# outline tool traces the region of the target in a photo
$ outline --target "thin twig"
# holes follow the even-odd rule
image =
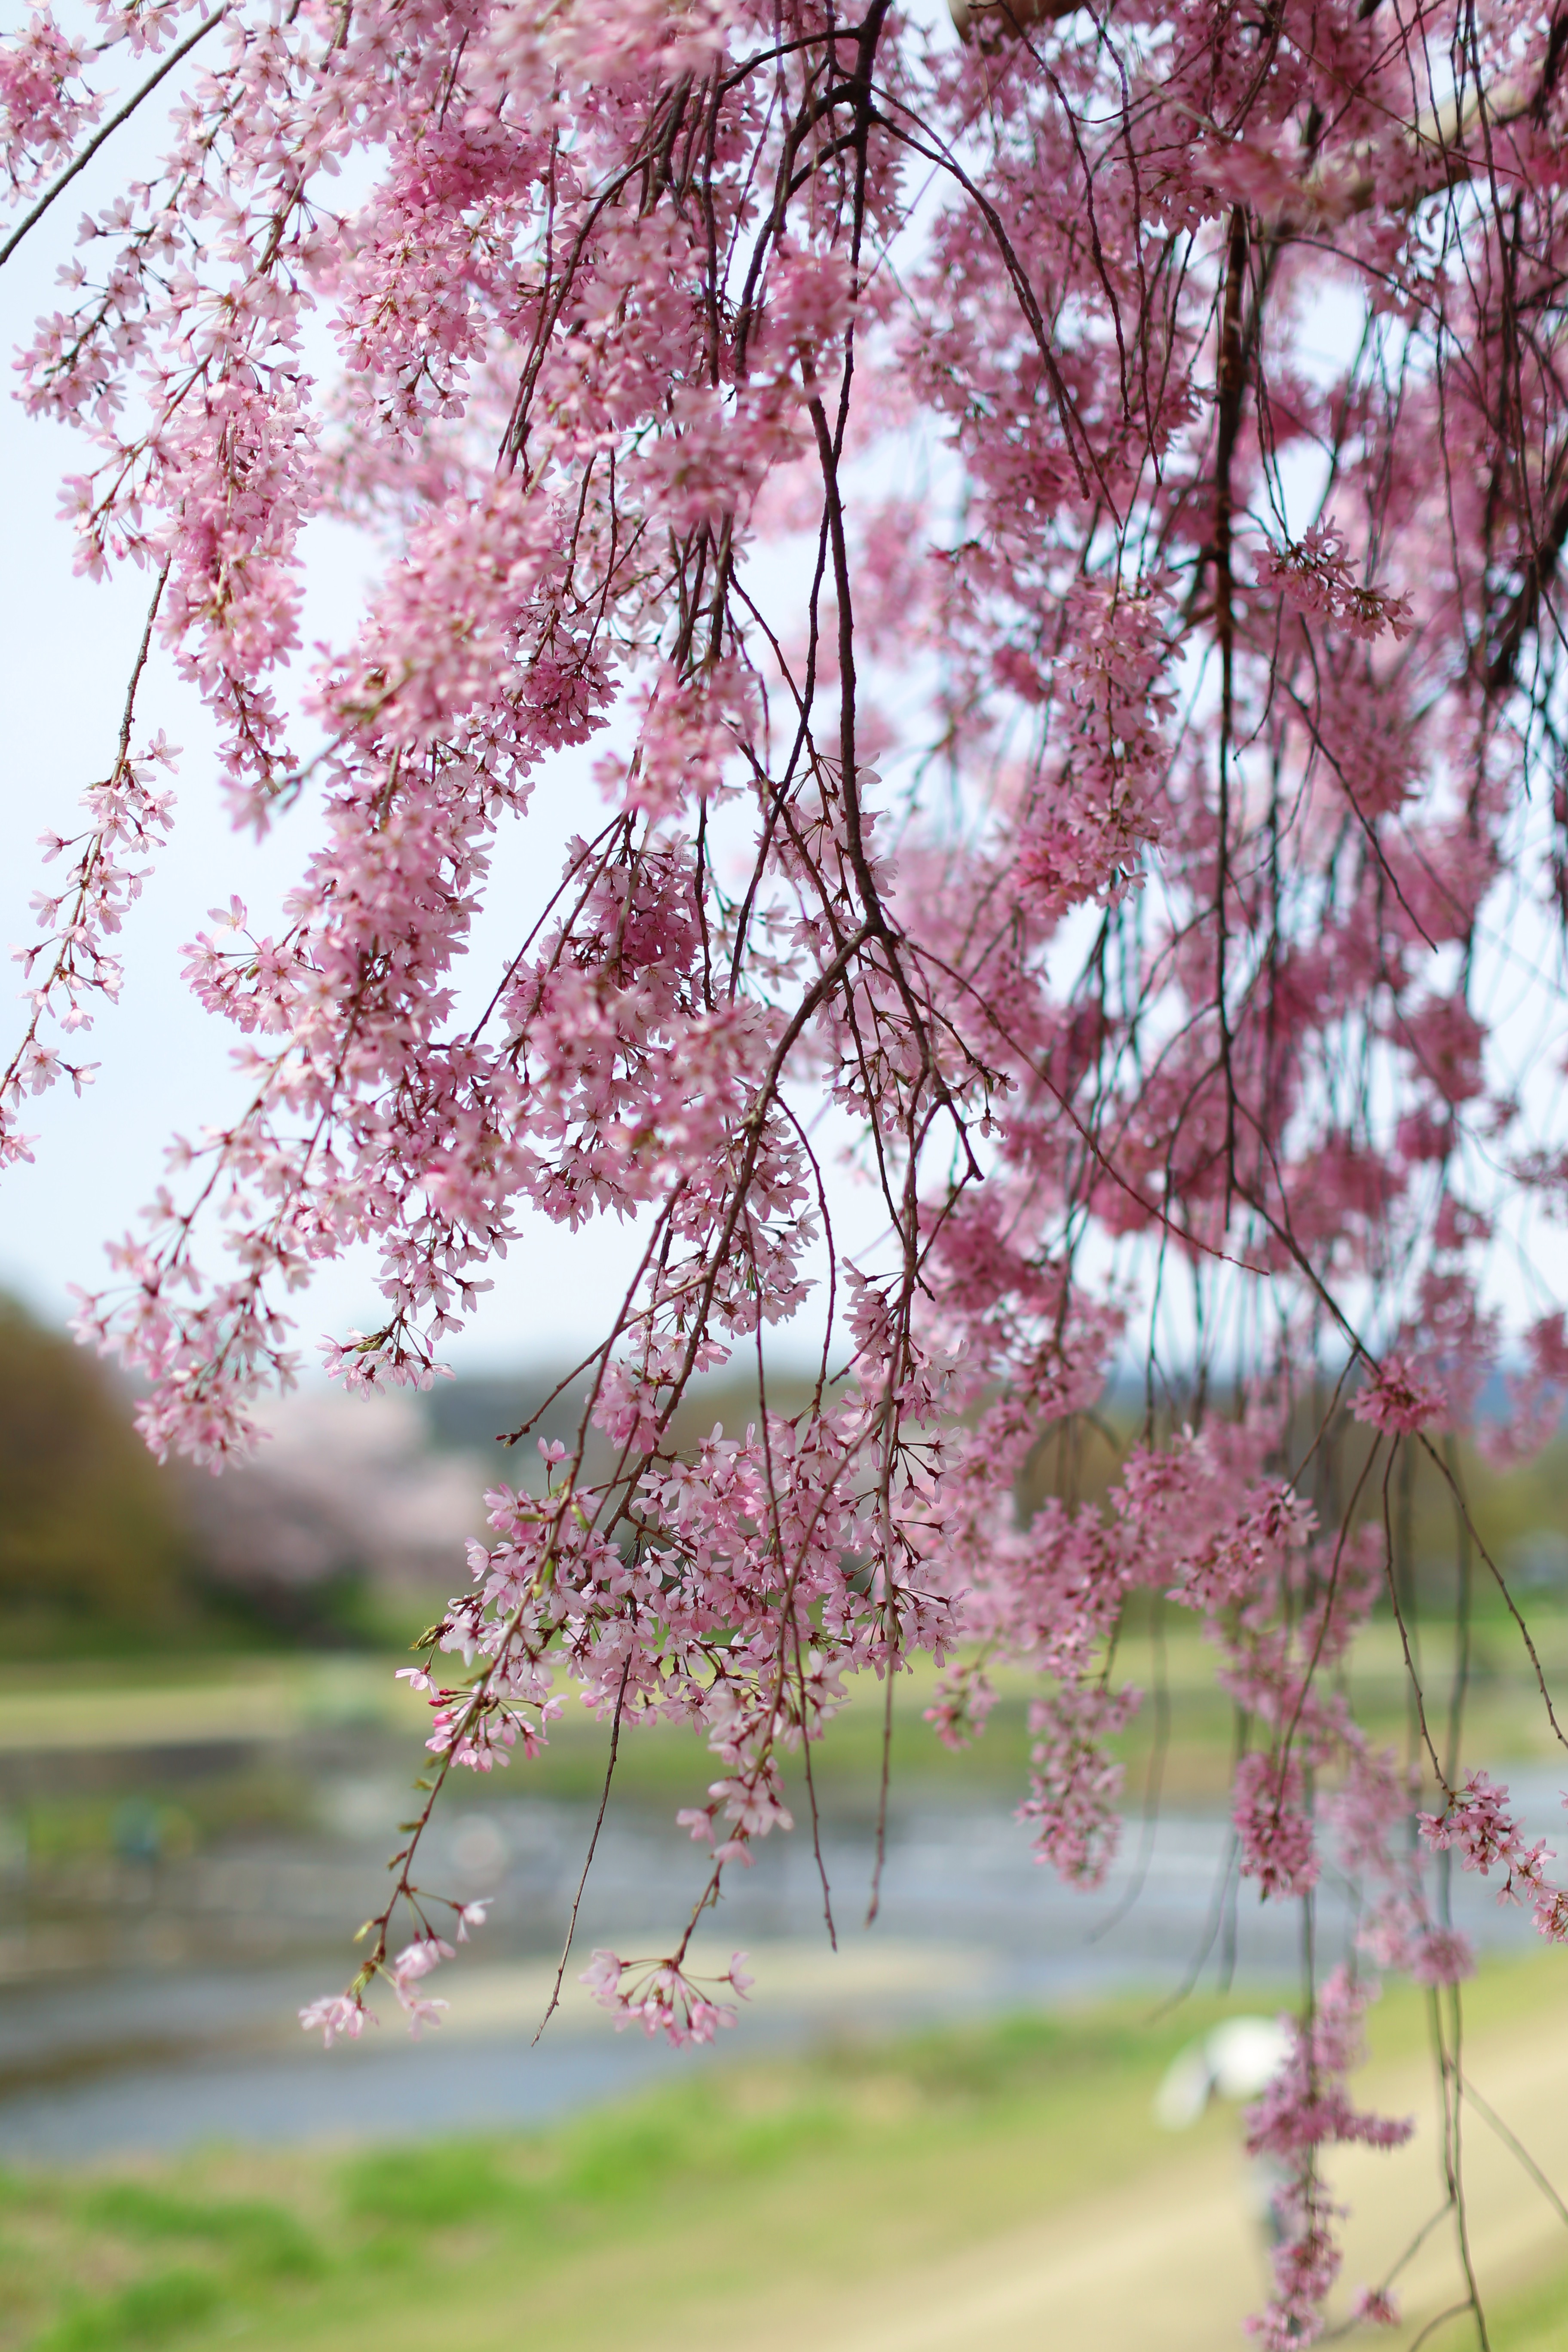
[[[532,2040],[536,2046],[558,2004],[576,1927],[580,1907],[606,1811],[617,1756],[619,1733],[632,1657],[629,1651],[623,1668],[612,1725],[609,1754],[597,1814],[573,1904],[569,1924],[548,2006]]]
[[[147,79],[99,130],[74,160],[51,184],[0,248],[0,268],[7,261],[26,235],[87,165],[117,129],[121,128],[180,61],[228,14],[226,5],[199,23],[169,54]]]

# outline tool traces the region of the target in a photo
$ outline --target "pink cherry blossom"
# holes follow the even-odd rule
[[[336,2038],[358,2039],[366,2025],[376,2021],[373,2014],[352,1994],[325,1996],[300,2011],[300,2024],[307,2031],[321,2030],[325,2047],[331,2048]]]
[[[1330,2145],[1357,2143],[1381,2147],[1399,2147],[1412,2136],[1413,2121],[1383,2117],[1353,2107],[1345,2081],[1362,2057],[1362,2018],[1374,1990],[1341,1967],[1323,1983],[1313,2015],[1292,2025],[1292,2049],[1274,2080],[1247,2115],[1248,2151],[1268,2155],[1289,2168],[1287,2182],[1275,2200],[1279,2235],[1273,2254],[1274,2296],[1260,2316],[1247,2325],[1269,2352],[1283,2352],[1289,2345],[1313,2341],[1323,2330],[1322,2304],[1339,2272],[1341,2258],[1330,2228],[1336,2210],[1324,2194],[1317,2171],[1318,2151]]]
[[[150,598],[119,730],[19,955],[26,994],[0,1077],[0,1170],[28,1153],[27,1099],[112,1051],[125,924],[174,814],[140,704],[155,658],[210,719],[219,749],[181,788],[218,794],[236,831],[184,978],[235,1045],[237,1099],[187,1137],[76,1327],[132,1375],[148,1444],[220,1467],[261,1439],[264,1399],[300,1372],[301,1302],[317,1268],[363,1253],[379,1304],[320,1353],[348,1389],[433,1385],[510,1254],[625,1226],[639,1255],[574,1375],[575,1425],[496,1484],[407,1681],[429,1707],[424,1771],[351,1988],[304,2012],[328,2039],[361,2032],[378,1982],[416,2029],[441,2013],[428,1988],[484,1914],[425,1885],[427,1829],[457,1771],[528,1770],[572,1702],[619,1742],[662,1720],[707,1742],[680,1811],[690,1864],[662,1958],[595,1957],[587,1980],[617,2020],[684,2042],[727,2026],[744,1979],[687,1974],[693,1926],[816,1798],[811,1762],[846,1703],[931,1660],[934,1736],[960,1747],[1018,1677],[1033,1728],[1023,1812],[1039,1857],[1080,1887],[1103,1882],[1121,1824],[1123,1743],[1172,1623],[1197,1627],[1247,1730],[1231,1799],[1241,1872],[1270,1902],[1310,1901],[1328,1867],[1355,1882],[1360,1957],[1457,1990],[1474,1957],[1432,1897],[1432,1850],[1455,1852],[1561,1940],[1568,1902],[1454,1723],[1396,1765],[1357,1717],[1356,1643],[1402,1591],[1395,1480],[1446,1480],[1468,1580],[1503,1588],[1447,1439],[1517,1462],[1552,1437],[1568,1394],[1563,1307],[1534,1233],[1568,1202],[1558,942],[1568,911],[1568,791],[1558,770],[1565,396],[1553,353],[1568,254],[1568,74],[1539,10],[1291,2],[1267,20],[1205,0],[1101,14],[952,5],[951,25],[790,0],[562,0],[558,6],[96,0],[90,40],[41,5],[0,42],[0,135],[17,245],[54,255],[58,289],[16,355],[25,406],[76,436],[63,504],[85,574],[142,569]],[[1386,2144],[1343,2094],[1362,1981],[1307,1985],[1297,2053],[1255,2131],[1290,2168],[1266,2341],[1311,2341],[1339,2258],[1315,2151],[1346,2135]],[[323,524],[360,531],[368,583],[304,646],[305,582]],[[294,885],[265,912],[245,861],[286,814]],[[707,1374],[755,1389],[754,1409],[688,1419]],[[536,803],[575,793],[564,850]]]
[[[733,2004],[714,1998],[682,1965],[683,1955],[658,1963],[624,1960],[608,1949],[598,1949],[580,1979],[589,1989],[595,2000],[616,2016],[617,2032],[636,2023],[650,2037],[661,2034],[675,2046],[710,2042],[719,2029],[734,2026],[737,2012]],[[743,1997],[753,1981],[742,1966],[746,1956],[737,1951],[721,1982]]]
[[[1306,1895],[1317,1882],[1320,1871],[1311,1822],[1302,1810],[1304,1781],[1300,1761],[1292,1757],[1280,1763],[1260,1753],[1243,1758],[1237,1770],[1234,1818],[1240,1843],[1240,1866],[1244,1874],[1255,1877],[1265,1898]]]
[[[1494,1870],[1501,1871],[1499,1902],[1530,1906],[1537,1931],[1552,1942],[1568,1942],[1568,1893],[1548,1877],[1543,1865],[1554,1856],[1542,1840],[1527,1846],[1516,1818],[1510,1811],[1508,1786],[1492,1781],[1484,1771],[1471,1772],[1459,1790],[1451,1794],[1442,1814],[1421,1813],[1420,1832],[1429,1845],[1439,1851],[1457,1849],[1465,1870],[1489,1876]]]
[[[1442,1391],[1418,1376],[1402,1355],[1387,1357],[1364,1388],[1358,1391],[1352,1409],[1357,1418],[1390,1433],[1417,1433],[1443,1416],[1445,1402]]]

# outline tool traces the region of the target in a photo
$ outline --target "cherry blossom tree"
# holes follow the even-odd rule
[[[1375,1606],[1404,1625],[1393,1496],[1416,1458],[1452,1492],[1461,1597],[1501,1574],[1473,1527],[1454,1446],[1500,1366],[1512,1389],[1487,1442],[1517,1456],[1553,1431],[1568,1391],[1568,1340],[1538,1239],[1568,1198],[1555,1097],[1568,820],[1555,576],[1568,526],[1563,356],[1568,17],[1527,0],[954,0],[953,25],[792,0],[101,0],[77,23],[42,7],[0,52],[0,104],[18,242],[63,233],[75,176],[134,117],[168,110],[164,160],[88,219],[19,364],[30,409],[80,427],[83,469],[68,486],[84,568],[142,567],[155,636],[216,718],[237,845],[301,803],[315,844],[277,931],[233,899],[188,951],[191,987],[240,1037],[245,1108],[175,1162],[80,1329],[143,1376],[148,1443],[216,1461],[248,1445],[256,1399],[292,1373],[290,1301],[321,1262],[364,1243],[378,1252],[384,1319],[329,1352],[351,1387],[426,1381],[522,1219],[636,1222],[639,1270],[589,1360],[580,1438],[490,1501],[489,1532],[413,1677],[433,1706],[429,1785],[351,1990],[310,2017],[353,2034],[378,1976],[420,2021],[430,1969],[476,1922],[421,1889],[422,1827],[452,1770],[533,1754],[571,1684],[621,1735],[658,1716],[702,1727],[719,1775],[682,1817],[706,1858],[692,1921],[786,1814],[779,1759],[822,1738],[851,1677],[943,1663],[936,1731],[958,1744],[983,1724],[996,1661],[1038,1675],[1030,1819],[1043,1860],[1093,1886],[1117,1834],[1115,1737],[1140,1703],[1115,1666],[1118,1625],[1150,1594],[1201,1619],[1246,1731],[1234,1794],[1238,1866],[1269,1898],[1308,1905],[1326,1857],[1364,1888],[1361,1958],[1307,2000],[1292,2060],[1251,2118],[1253,2143],[1290,2168],[1265,2345],[1310,2341],[1337,2263],[1320,2158],[1334,2141],[1400,2137],[1343,2091],[1374,1968],[1411,1969],[1448,2019],[1470,1961],[1421,1859],[1433,1847],[1489,1873],[1561,1942],[1568,1898],[1416,1682],[1415,1754],[1384,1753],[1352,1713],[1339,1668]],[[136,713],[139,661],[118,746],[26,954],[29,1017],[5,1076],[4,1153],[26,1155],[25,1097],[85,1070],[78,1040],[120,981],[113,937],[173,817]],[[552,761],[590,745],[593,779],[563,868],[482,985],[461,962],[490,866]],[[1044,1437],[1068,1442],[1123,1366],[1142,1367],[1143,1415],[1102,1509],[1063,1481],[1026,1523],[1014,1496]],[[383,550],[374,592],[291,695],[307,525],[347,515]],[[710,2035],[731,2008],[686,1970],[691,1922],[656,1964],[595,1954],[588,1979],[605,2005],[677,2039]],[[757,1419],[682,1453],[671,1427],[689,1382],[723,1363],[755,1371]],[[847,1152],[881,1193],[885,1237],[852,1256],[837,1242],[835,1160]],[[769,1404],[770,1346],[807,1328],[819,1370],[804,1410]]]

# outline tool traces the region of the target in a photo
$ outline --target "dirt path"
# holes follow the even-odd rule
[[[831,2308],[815,2312],[804,2300],[776,2319],[747,2314],[747,2352],[1216,2352],[1243,2344],[1242,2319],[1258,2302],[1264,2270],[1239,2154],[1207,2150],[1142,2174],[1133,2184],[926,2267],[836,2292]],[[1418,2118],[1413,2143],[1391,2156],[1344,2151],[1331,2171],[1335,2193],[1352,2208],[1341,2306],[1356,2285],[1379,2278],[1440,2204],[1439,2139],[1429,2070],[1418,2064],[1366,2070],[1356,2086],[1365,2103]],[[1472,2113],[1464,2139],[1470,2242],[1484,2287],[1502,2292],[1568,2254],[1568,2227],[1499,2137]],[[1469,2077],[1552,2180],[1568,2188],[1568,2018],[1537,2013],[1528,2027],[1491,2033],[1469,2053]],[[1441,2226],[1402,2273],[1397,2289],[1407,2323],[1396,2335],[1377,2331],[1357,2340],[1394,2349],[1463,2293],[1451,2226]]]

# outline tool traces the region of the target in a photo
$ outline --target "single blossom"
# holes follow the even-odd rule
[[[377,2021],[356,1997],[345,1994],[323,1997],[300,2010],[300,2022],[305,2031],[321,2030],[325,2047],[330,2048],[338,2036],[358,2040],[366,2024]]]

